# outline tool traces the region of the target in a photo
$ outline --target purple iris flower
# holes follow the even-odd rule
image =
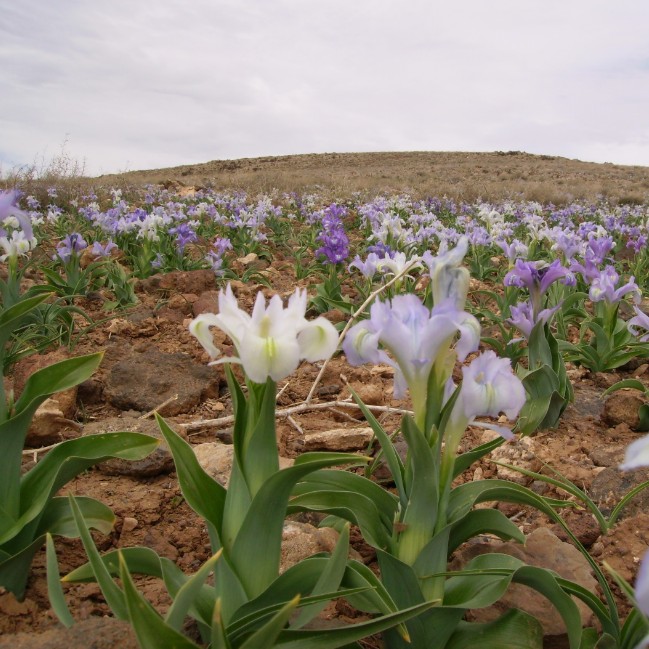
[[[548,308],[541,310],[538,314],[534,314],[531,302],[520,302],[515,306],[510,307],[511,317],[507,321],[520,331],[528,340],[534,327],[539,322],[546,324],[561,306],[560,304],[552,308]]]
[[[116,244],[110,240],[103,246],[100,241],[95,241],[91,249],[93,256],[98,257],[111,257],[111,251],[118,248]]]
[[[415,294],[398,295],[390,302],[375,301],[370,310],[370,318],[353,326],[343,341],[343,349],[350,364],[359,365],[367,362],[391,365],[395,370],[394,397],[401,398],[409,388],[416,412],[425,407],[427,388],[430,373],[439,355],[447,349],[454,335],[460,331],[460,340],[457,345],[458,359],[463,360],[469,352],[477,350],[480,338],[480,328],[476,319],[468,313],[457,310],[449,303],[429,310]]]
[[[57,255],[65,264],[69,261],[73,255],[77,255],[81,250],[86,249],[88,245],[80,233],[71,233],[62,240],[57,246],[57,254],[52,258],[56,259]]]
[[[602,237],[598,238],[592,237],[588,240],[588,247],[585,255],[585,259],[598,265],[602,264],[610,251],[615,247],[615,243],[612,237],[608,236],[609,237]]]
[[[523,258],[527,256],[529,247],[517,239],[515,239],[509,244],[505,239],[501,239],[494,242],[503,250],[503,252],[510,262],[514,262],[518,258]]]
[[[619,275],[613,266],[606,266],[592,282],[589,293],[589,297],[593,302],[604,301],[612,304],[620,301],[623,297],[629,293],[633,293],[633,298],[636,303],[641,299],[641,292],[632,275],[629,282],[618,288],[615,288],[620,278]]]
[[[349,264],[348,269],[357,268],[365,278],[370,279],[374,276],[377,271],[377,265],[380,260],[379,256],[375,253],[371,251],[364,262],[359,255],[356,255],[355,259]]]
[[[504,280],[504,284],[508,286],[516,286],[522,288],[526,288],[532,293],[533,291],[542,294],[546,292],[552,283],[562,279],[565,285],[573,286],[575,282],[574,276],[570,270],[562,266],[560,261],[556,260],[549,265],[545,262],[541,261],[524,261],[520,260],[516,260],[515,267],[507,273]]]
[[[315,252],[316,257],[323,257],[326,259],[325,263],[336,264],[345,261],[349,255],[349,240],[346,234],[341,218],[345,214],[346,208],[333,204],[326,209],[322,218],[323,229],[316,239],[318,243],[323,244]]]
[[[188,223],[182,222],[177,227],[169,229],[169,233],[176,235],[176,246],[178,251],[182,254],[187,244],[194,242],[198,239],[198,236]]]
[[[633,306],[636,315],[627,322],[628,329],[633,335],[639,337],[640,342],[649,342],[649,316],[643,312],[636,306]],[[645,330],[644,334],[640,335],[641,332],[636,328],[638,327]]]

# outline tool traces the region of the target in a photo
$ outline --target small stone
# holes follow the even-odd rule
[[[639,409],[645,402],[639,397],[637,391],[620,390],[609,396],[604,405],[604,409],[601,416],[603,421],[610,427],[614,427],[620,424],[626,424],[633,430],[637,430],[640,424]]]
[[[334,451],[354,451],[366,449],[373,436],[373,430],[369,427],[355,428],[341,428],[307,433],[295,442],[295,450],[300,452],[321,450]]]
[[[138,524],[138,519],[131,517],[124,517],[122,525],[122,532],[128,532],[132,531],[136,528]]]

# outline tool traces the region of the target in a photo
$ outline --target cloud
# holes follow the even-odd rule
[[[60,0],[56,3],[24,0],[7,8],[0,30],[0,78],[4,100],[0,103],[1,161],[26,164],[40,154],[56,150],[68,136],[70,153],[86,159],[88,172],[157,167],[227,158],[330,151],[393,150],[523,150],[588,159],[649,165],[646,108],[649,103],[649,54],[644,27],[649,19],[649,7],[631,0],[524,3],[506,0],[489,3],[473,0],[446,3],[421,0],[398,3],[391,0],[329,0],[318,3],[289,0],[240,2],[233,0],[160,0],[154,4],[117,0],[107,3]]]

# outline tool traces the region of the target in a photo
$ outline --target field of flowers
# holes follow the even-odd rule
[[[571,647],[637,647],[649,633],[649,567],[640,560],[649,540],[649,517],[644,514],[649,460],[649,303],[642,298],[649,288],[649,206],[587,201],[558,206],[527,202],[473,203],[400,195],[248,194],[204,189],[151,187],[79,191],[52,187],[37,195],[13,190],[0,194],[0,330],[4,379],[0,396],[0,607],[5,616],[4,633],[72,626],[109,614],[129,625],[140,647],[275,647],[542,647],[554,635]],[[553,543],[571,546],[589,576],[585,581],[539,561],[510,549],[541,529],[551,530]],[[330,542],[285,563],[290,524],[331,532]],[[206,387],[182,407],[176,393],[189,378],[162,365],[171,358],[201,367]],[[33,429],[58,393],[74,392],[72,410],[46,438]],[[557,619],[553,624],[507,593],[531,588]],[[229,449],[228,470],[217,476],[201,453]],[[133,470],[154,453],[166,453],[169,463],[156,471]],[[138,426],[120,428],[117,416]]]

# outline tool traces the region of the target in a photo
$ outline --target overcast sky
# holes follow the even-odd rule
[[[649,2],[637,0],[291,0],[0,0],[0,162],[5,172],[14,165],[48,161],[64,149],[91,174],[172,166],[220,159],[301,153],[368,151],[475,151],[518,150],[600,162],[649,165]]]

